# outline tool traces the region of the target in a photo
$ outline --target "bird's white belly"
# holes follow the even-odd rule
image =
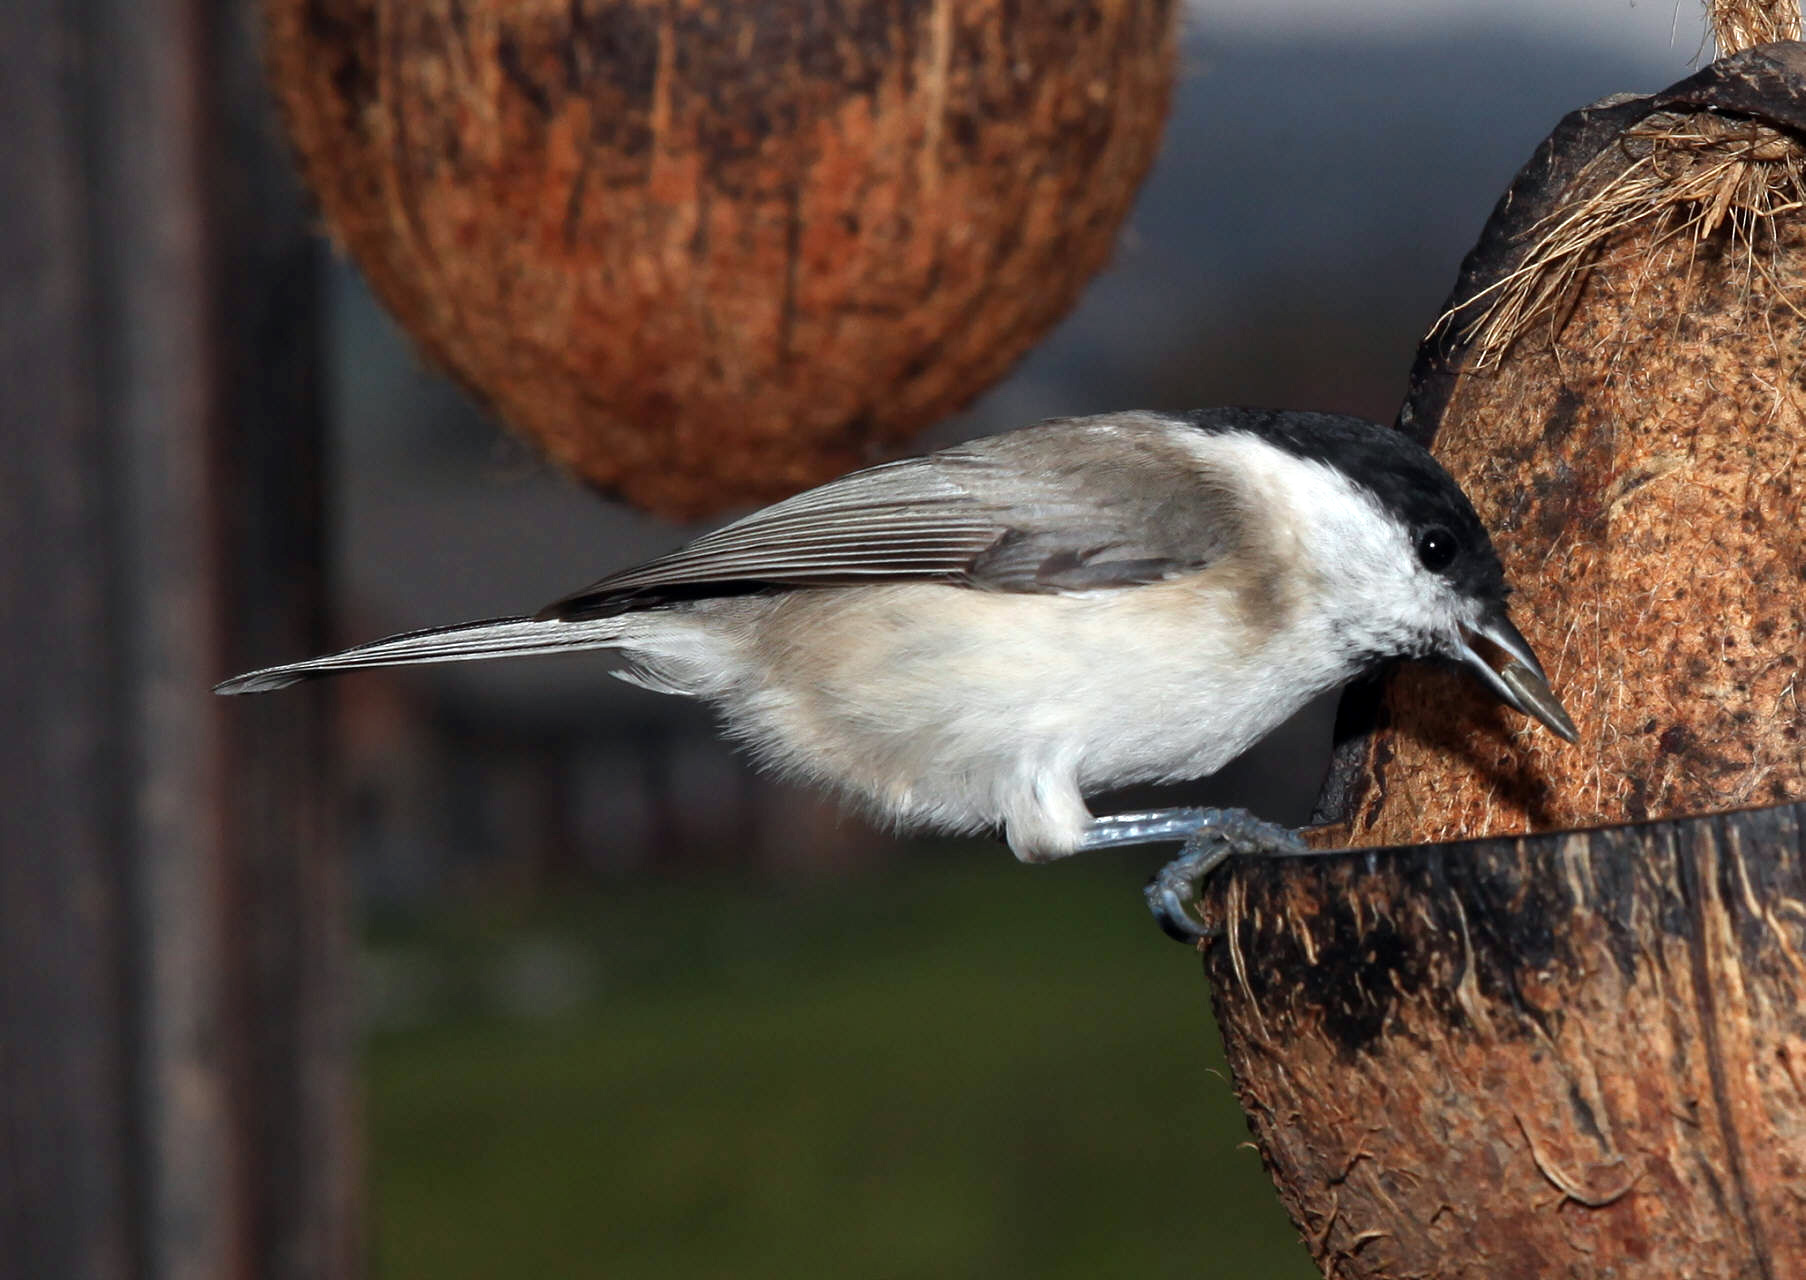
[[[930,583],[793,594],[764,612],[756,649],[743,643],[736,654],[742,677],[718,696],[732,726],[768,763],[837,787],[898,822],[967,831],[1009,822],[1013,844],[1024,824],[1046,824],[1048,848],[1075,838],[1089,816],[1078,795],[1138,782],[1196,777],[1216,771],[1339,677],[1304,669],[1323,662],[1322,648],[1282,627],[1250,628],[1235,611],[1230,587],[1191,580],[1081,596],[998,594]]]

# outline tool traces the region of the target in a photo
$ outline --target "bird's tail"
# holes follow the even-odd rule
[[[253,671],[221,682],[212,691],[224,695],[267,692],[318,676],[373,667],[472,660],[612,647],[621,643],[628,619],[619,616],[575,621],[530,619],[521,617],[494,619],[399,634],[308,660]]]

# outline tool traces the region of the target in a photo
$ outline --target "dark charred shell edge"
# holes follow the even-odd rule
[[[1351,1056],[1376,1047],[1397,1033],[1397,1011],[1408,998],[1461,1034],[1473,1034],[1468,1008],[1443,975],[1462,974],[1499,1018],[1500,1035],[1533,1034],[1546,1013],[1525,1004],[1518,975],[1553,968],[1577,985],[1606,958],[1627,980],[1659,954],[1658,941],[1673,938],[1693,949],[1712,944],[1711,903],[1721,902],[1735,948],[1747,958],[1776,954],[1773,919],[1759,905],[1800,897],[1806,803],[1790,803],[1688,819],[1662,819],[1569,832],[1354,850],[1304,859],[1238,858],[1205,881],[1199,906],[1210,936],[1203,958],[1227,1032],[1265,1011],[1280,1028],[1303,1012]],[[1562,873],[1575,857],[1569,841],[1584,842],[1585,875]],[[1599,926],[1577,932],[1564,925],[1581,913]],[[1389,912],[1382,904],[1409,898],[1413,911]],[[1776,960],[1775,971],[1797,986],[1800,977]],[[1237,966],[1235,950],[1262,962]]]
[[[1660,93],[1645,97],[1616,95],[1566,115],[1510,184],[1459,270],[1457,281],[1441,311],[1455,314],[1420,345],[1395,425],[1425,447],[1432,445],[1454,390],[1468,345],[1460,336],[1481,304],[1461,305],[1516,269],[1530,246],[1527,233],[1557,207],[1577,175],[1628,130],[1656,112],[1717,111],[1751,119],[1784,131],[1806,136],[1806,42],[1779,42],[1746,49],[1721,59]],[[1383,716],[1380,681],[1353,688],[1339,706],[1331,763],[1312,819],[1316,824],[1346,821],[1358,792],[1370,736],[1380,728]]]

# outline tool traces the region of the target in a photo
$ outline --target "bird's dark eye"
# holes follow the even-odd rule
[[[1434,526],[1418,534],[1416,545],[1416,553],[1422,565],[1431,572],[1441,572],[1452,564],[1459,551],[1458,541],[1452,532],[1442,526]]]

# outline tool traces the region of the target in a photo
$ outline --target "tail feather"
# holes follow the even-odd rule
[[[213,693],[225,695],[266,692],[319,676],[367,668],[532,655],[610,647],[619,643],[627,624],[624,617],[571,621],[516,617],[480,621],[399,634],[312,659],[262,669],[227,679],[214,687]]]

